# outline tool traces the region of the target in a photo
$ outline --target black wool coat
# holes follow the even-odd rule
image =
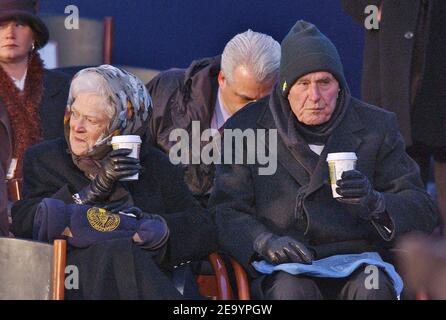
[[[206,210],[202,209],[191,195],[183,181],[181,169],[172,165],[164,153],[152,147],[141,149],[141,164],[144,168],[137,181],[126,182],[135,205],[145,212],[162,215],[167,221],[170,231],[170,237],[165,263],[167,268],[186,262],[203,258],[216,249],[216,229]],[[67,203],[73,203],[71,196],[87,185],[90,181],[74,164],[70,156],[67,152],[67,145],[64,139],[60,138],[36,145],[28,149],[25,155],[24,164],[24,190],[23,199],[15,203],[12,209],[12,232],[18,237],[31,238],[34,217],[36,209],[41,200],[46,197],[60,199]]]
[[[39,109],[40,119],[42,123],[43,137],[44,140],[49,140],[64,136],[64,126],[63,121],[71,80],[71,76],[56,70],[45,70],[44,75],[44,94]]]
[[[435,27],[429,27],[427,32],[423,33],[427,65],[424,66],[424,78],[416,93],[411,93],[412,65],[414,54],[414,48],[417,35],[417,23],[421,2],[426,0],[406,0],[402,1],[388,0],[341,0],[342,5],[346,12],[353,17],[364,30],[365,40],[363,55],[362,86],[362,98],[365,102],[382,107],[396,113],[400,129],[407,147],[411,145],[413,140],[420,141],[431,146],[446,147],[446,136],[444,132],[446,128],[446,88],[444,84],[446,80],[446,60],[444,54],[446,39],[446,19],[435,20]],[[364,8],[369,5],[375,5],[382,8],[381,20],[378,31],[374,29],[368,30],[364,28],[364,20],[369,15],[364,13]],[[446,4],[441,0],[427,0],[435,3],[435,10],[446,12]],[[432,22],[432,16],[428,15],[428,24]],[[416,96],[415,100],[411,99],[412,94]]]
[[[399,235],[415,230],[429,233],[435,227],[438,214],[432,200],[423,188],[417,165],[406,155],[402,137],[398,131],[394,114],[347,96],[348,109],[345,117],[329,138],[311,176],[304,167],[311,167],[304,151],[311,152],[307,144],[289,145],[279,133],[277,137],[277,169],[273,175],[259,175],[259,163],[249,164],[223,164],[217,166],[215,188],[210,200],[210,207],[215,213],[221,246],[250,270],[250,262],[255,256],[253,249],[254,239],[261,233],[266,231],[294,237],[315,250],[317,259],[337,254],[371,251],[385,252]],[[357,169],[368,177],[376,190],[384,193],[386,210],[394,225],[394,231],[391,237],[386,236],[379,225],[361,218],[365,214],[360,207],[341,203],[332,198],[326,155],[333,152],[355,152],[358,158]],[[265,98],[242,109],[227,122],[224,129],[277,129],[270,109],[277,108],[272,99]],[[308,190],[302,200],[297,197],[302,186]],[[296,203],[299,199],[303,204],[304,212],[296,211]],[[264,139],[268,151],[273,152],[267,135]],[[246,152],[246,140],[242,150],[233,148],[233,152]]]

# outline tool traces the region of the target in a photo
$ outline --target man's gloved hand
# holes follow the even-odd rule
[[[138,173],[142,168],[139,163],[139,159],[126,156],[131,153],[132,149],[117,149],[112,151],[111,151],[103,163],[103,165],[100,171],[90,184],[77,193],[82,204],[89,204],[100,203],[106,200],[110,195],[116,182],[121,179]]]
[[[313,260],[313,255],[311,251],[298,241],[288,236],[280,237],[268,232],[266,232],[259,235],[254,242],[254,250],[270,263],[276,265],[284,263],[298,263],[311,264]]]
[[[343,171],[341,179],[336,182],[338,187],[336,190],[343,198],[335,198],[340,202],[348,204],[360,205],[364,207],[368,210],[368,218],[372,218],[376,217],[381,213],[385,211],[385,203],[383,194],[373,189],[373,188],[368,178],[360,172],[356,170]]]

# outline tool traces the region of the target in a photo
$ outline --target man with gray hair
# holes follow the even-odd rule
[[[221,56],[206,58],[194,61],[187,69],[171,69],[161,73],[146,85],[153,100],[153,113],[149,127],[151,142],[167,153],[178,141],[170,141],[169,136],[171,131],[175,129],[183,129],[187,131],[190,138],[200,140],[201,133],[207,129],[221,130],[226,120],[247,104],[269,95],[273,86],[278,79],[278,74],[280,59],[280,44],[270,36],[250,30],[238,34],[227,43]],[[185,169],[185,179],[189,188],[196,198],[205,206],[213,185],[214,171],[214,165],[201,164],[183,164]],[[199,136],[194,138],[191,124],[196,120],[200,125]]]

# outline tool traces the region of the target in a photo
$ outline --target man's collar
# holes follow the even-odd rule
[[[227,110],[226,106],[225,106],[221,97],[221,91],[219,87],[217,95],[217,105],[219,108],[223,117],[224,122],[226,122],[231,116],[231,115]]]
[[[221,92],[219,87],[217,94],[217,95],[214,112],[211,122],[211,127],[215,129],[218,129],[222,127],[225,123],[231,116],[227,111],[225,107],[221,98]]]

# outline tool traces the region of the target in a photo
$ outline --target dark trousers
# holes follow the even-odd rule
[[[258,278],[253,281],[251,287],[252,298],[266,300],[320,300],[324,299],[335,300],[396,300],[396,294],[394,288],[390,279],[385,272],[379,269],[378,279],[376,289],[366,287],[370,274],[365,273],[364,268],[360,268],[347,278],[322,278],[293,275],[282,271],[276,272],[271,275],[265,275]]]

